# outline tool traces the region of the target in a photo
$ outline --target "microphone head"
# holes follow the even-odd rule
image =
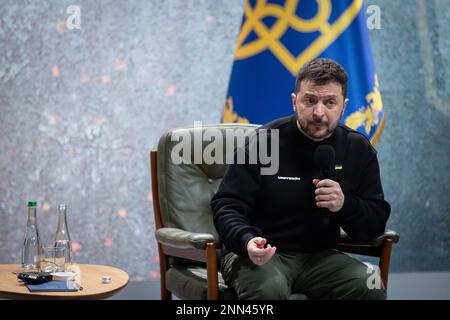
[[[323,144],[324,145],[320,145],[315,149],[314,156],[314,163],[317,168],[328,170],[332,167],[335,161],[335,151],[333,147],[331,145]]]

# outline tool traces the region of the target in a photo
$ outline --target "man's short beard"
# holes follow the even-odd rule
[[[312,139],[320,139],[320,140],[328,138],[334,131],[338,125],[340,123],[339,122],[332,128],[330,128],[327,124],[326,127],[326,133],[320,137],[315,137],[312,132],[308,129],[308,124],[314,125],[315,124],[323,124],[323,122],[308,122],[304,123],[303,120],[301,123],[297,118],[297,122],[303,132]]]
[[[330,129],[328,125],[326,125],[326,134],[324,134],[324,137],[327,137],[334,131],[335,127]],[[305,127],[307,128],[302,128],[309,136],[314,137],[312,134],[313,134],[308,128],[308,126]],[[318,123],[312,123],[312,125],[316,125]]]
[[[312,139],[321,139],[317,141],[320,141],[327,138],[332,134],[339,124],[341,120],[344,110],[342,110],[340,115],[335,125],[331,128],[329,127],[329,123],[327,123],[326,127],[326,131],[327,133],[321,137],[318,138],[313,136],[308,128],[308,124],[313,124],[311,125],[318,124],[323,124],[323,122],[321,121],[315,121],[313,120],[312,122],[302,121],[299,120],[299,115],[296,111],[295,117],[296,115],[296,119],[297,125],[301,130],[305,134]]]

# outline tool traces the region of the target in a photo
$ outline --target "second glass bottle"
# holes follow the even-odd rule
[[[71,247],[71,240],[68,227],[67,220],[67,206],[64,204],[60,204],[58,208],[57,230],[56,230],[54,246],[57,247],[65,247],[65,260],[66,266],[70,265],[73,261],[73,257]]]

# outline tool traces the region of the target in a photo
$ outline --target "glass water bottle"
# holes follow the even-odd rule
[[[73,261],[71,246],[71,240],[68,228],[67,219],[67,206],[64,204],[60,204],[58,208],[58,213],[57,228],[55,236],[55,240],[54,247],[65,247],[65,261],[66,265],[70,265]]]
[[[22,250],[22,267],[28,269],[37,269],[39,266],[40,257],[41,249],[41,244],[37,225],[36,214],[37,201],[28,201],[28,213],[27,226],[24,240]]]

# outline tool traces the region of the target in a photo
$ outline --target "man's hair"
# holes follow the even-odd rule
[[[346,98],[347,94],[347,84],[348,76],[346,71],[341,65],[334,61],[330,59],[325,59],[319,58],[311,61],[302,66],[297,75],[295,85],[295,91],[296,95],[300,89],[300,85],[303,80],[311,81],[317,85],[324,85],[329,83],[334,82],[341,85],[343,97]]]

